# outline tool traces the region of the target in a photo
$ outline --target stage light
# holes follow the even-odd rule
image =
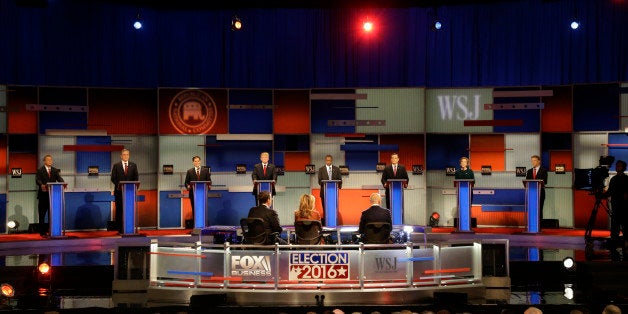
[[[413,226],[409,225],[407,225],[403,227],[403,231],[408,234],[413,232],[414,230]]]
[[[571,22],[570,27],[574,30],[578,29],[579,27],[579,22],[574,20],[574,21]]]
[[[570,270],[570,271],[575,269],[575,263],[572,257],[567,257],[563,259],[563,265],[566,270]]]
[[[433,23],[432,28],[434,30],[440,30],[442,27],[442,23],[439,21],[437,20]]]
[[[0,292],[3,297],[10,298],[14,296],[15,295],[15,291],[12,285],[11,285],[7,283],[2,283],[0,286]]]
[[[238,31],[242,29],[243,23],[242,25],[242,20],[236,15],[234,15],[231,22],[231,30],[234,31]]]
[[[430,217],[429,220],[429,224],[431,227],[435,227],[438,226],[439,221],[440,217],[440,214],[437,212],[433,212]]]
[[[50,266],[47,262],[43,262],[39,264],[37,269],[41,275],[45,276],[50,274],[51,267]]]
[[[20,225],[18,221],[14,220],[10,220],[7,222],[8,232],[9,234],[18,233],[19,231],[19,227]]]
[[[572,284],[565,284],[564,287],[564,297],[570,300],[572,300],[574,297],[574,292]]]
[[[363,23],[363,28],[365,32],[369,32],[373,31],[374,25],[372,21],[367,20],[367,21]]]
[[[133,27],[137,30],[141,29],[143,25],[142,26],[142,21],[140,13],[138,13],[135,20],[133,24]]]

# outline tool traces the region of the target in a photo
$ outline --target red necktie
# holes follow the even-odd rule
[[[201,180],[200,179],[200,172],[197,167],[196,176],[197,174],[197,179]]]
[[[396,176],[397,168],[398,167],[394,166],[394,176]]]
[[[128,171],[128,167],[126,163],[124,165],[124,174],[127,175]]]
[[[266,165],[264,165],[263,168],[263,173],[265,177],[266,175]]]
[[[536,178],[537,171],[536,168],[533,168],[533,179],[537,179]]]
[[[51,173],[50,168],[47,168],[48,177],[50,178],[51,177]]]

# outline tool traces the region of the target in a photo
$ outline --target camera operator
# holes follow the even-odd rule
[[[628,226],[628,177],[624,172],[626,169],[626,162],[619,160],[616,163],[616,175],[611,178],[607,189],[604,193],[604,196],[612,198],[611,199],[610,221],[611,237],[609,248],[611,255],[611,259],[614,261],[619,261],[620,257],[617,251],[618,246],[622,247],[623,259],[627,261],[628,253],[628,246],[626,242],[626,234]],[[619,236],[620,230],[622,231],[624,240],[622,241]]]

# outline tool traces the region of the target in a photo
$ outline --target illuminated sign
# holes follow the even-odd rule
[[[291,253],[289,259],[289,280],[312,281],[316,281],[328,279],[343,280],[349,279],[349,254],[345,252],[303,252],[299,253]]]
[[[270,255],[258,255],[240,254],[234,253],[231,258],[231,276],[246,277],[255,277],[257,280],[259,277],[270,278],[272,277],[272,268]]]

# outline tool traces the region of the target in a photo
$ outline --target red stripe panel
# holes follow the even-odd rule
[[[464,126],[522,126],[523,124],[523,120],[519,119],[514,119],[516,120],[465,120],[464,122]]]
[[[473,134],[470,139],[470,165],[472,170],[479,172],[483,165],[491,165],[492,171],[505,171],[505,139],[503,134]]]
[[[570,151],[550,151],[550,171],[555,171],[555,165],[558,164],[564,164],[565,166],[565,171],[573,171],[573,163],[572,152]]]
[[[0,136],[0,174],[4,175],[7,174],[7,164],[8,146],[6,134],[2,136]]]
[[[412,170],[412,165],[424,165],[425,170],[424,135],[380,135],[380,145],[392,145],[397,144],[399,148],[398,152],[400,160],[399,162],[404,165],[410,173]],[[390,164],[390,158],[391,152],[379,152],[379,161]]]
[[[545,109],[541,111],[541,127],[543,132],[570,132],[573,130],[572,91],[572,86],[562,86],[560,87],[551,87],[554,91],[554,96],[545,98],[542,99],[545,103]]]
[[[589,191],[579,190],[574,190],[574,228],[585,228],[588,222],[595,204],[595,195],[590,195]],[[608,229],[608,215],[606,211],[600,206],[597,213],[594,225],[594,229]]]
[[[310,132],[309,97],[309,91],[305,90],[280,90],[274,92],[274,97],[273,126],[275,134],[307,134]]]
[[[13,91],[7,94],[7,109],[8,113],[7,124],[7,132],[10,134],[33,134],[38,132],[37,120],[38,112],[26,110],[26,103],[37,103],[37,88],[33,87],[20,87],[12,86],[8,88]]]
[[[64,145],[63,147],[63,151],[90,152],[107,152],[120,151],[124,149],[124,145]]]
[[[284,152],[284,171],[301,171],[305,172],[305,165],[311,163],[310,158],[310,152]]]

